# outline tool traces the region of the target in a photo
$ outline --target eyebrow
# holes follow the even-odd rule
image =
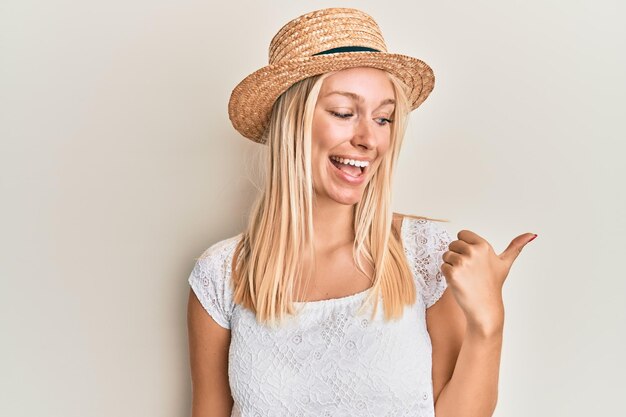
[[[364,98],[354,93],[346,91],[333,91],[329,93],[324,96],[327,97],[333,94],[336,94],[346,96],[358,102],[362,102]],[[395,100],[390,98],[389,98],[382,101],[379,106],[380,107],[386,104],[394,104],[395,106]]]

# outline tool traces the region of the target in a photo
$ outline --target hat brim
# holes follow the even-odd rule
[[[372,67],[387,71],[400,79],[408,88],[407,94],[412,111],[418,107],[428,96],[434,87],[434,73],[426,63],[416,58],[400,54],[380,52],[345,52],[342,53],[305,57],[266,66],[254,72],[241,81],[232,91],[228,106],[229,117],[233,125],[243,136],[256,142],[263,143],[263,134],[267,126],[272,106],[276,99],[294,83],[311,76],[353,67]]]

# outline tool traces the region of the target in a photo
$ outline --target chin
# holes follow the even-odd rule
[[[325,200],[334,202],[343,205],[352,206],[362,201],[363,196],[367,187],[371,180],[371,177],[367,178],[365,182],[356,187],[337,183],[332,173],[329,173],[327,177],[319,180],[317,183],[324,186],[314,187],[314,193]]]
[[[343,205],[349,205],[351,206],[358,203],[362,200],[363,194],[362,192],[358,194],[353,193],[346,195],[330,195],[329,197],[336,202]]]
[[[361,199],[355,199],[353,200],[333,200],[335,201],[339,204],[347,206],[353,206],[361,201],[359,200]]]

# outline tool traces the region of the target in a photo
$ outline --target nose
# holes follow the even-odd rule
[[[371,121],[366,118],[360,118],[356,124],[354,134],[351,141],[353,146],[357,146],[361,147],[365,149],[370,149],[374,148],[376,143],[376,139],[375,135]]]

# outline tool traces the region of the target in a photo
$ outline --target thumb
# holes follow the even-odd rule
[[[508,246],[500,256],[501,259],[507,262],[510,267],[525,246],[525,245],[537,237],[537,235],[533,233],[525,233],[514,238]]]

